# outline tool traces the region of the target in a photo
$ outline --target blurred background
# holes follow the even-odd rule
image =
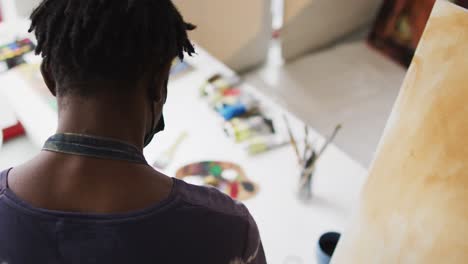
[[[274,98],[320,132],[324,133],[330,130],[336,121],[345,123],[344,129],[336,144],[364,166],[369,165],[393,103],[396,97],[410,60],[435,0],[414,1],[404,0],[354,0],[350,1],[328,0],[204,0],[192,1],[174,0],[187,20],[197,25],[198,29],[190,34],[192,39],[214,56],[257,87]],[[41,0],[1,0],[4,21],[14,21],[15,17],[26,18]],[[466,1],[452,1],[466,6]],[[7,26],[3,24],[2,31],[8,31]],[[14,145],[28,144],[18,142]],[[28,29],[26,24],[21,29]]]
[[[254,85],[291,111],[318,131],[324,133],[331,130],[336,122],[342,122],[344,128],[336,143],[339,147],[364,166],[369,165],[393,103],[396,97],[406,70],[405,66],[387,57],[375,49],[375,45],[369,44],[369,34],[376,25],[379,11],[384,3],[380,0],[357,0],[349,1],[327,0],[206,0],[190,1],[176,0],[175,2],[187,20],[197,25],[198,29],[192,33],[192,37],[198,44]],[[28,17],[33,7],[38,4],[40,0],[2,0],[2,11],[16,9],[17,17]],[[13,155],[29,142],[24,139],[5,144],[4,148],[10,148]],[[3,21],[14,20],[13,14],[4,12]]]
[[[199,27],[191,35],[192,39],[214,56],[258,88],[273,98],[321,133],[326,133],[338,122],[343,122],[344,128],[336,144],[364,167],[369,165],[393,103],[396,97],[410,60],[435,0],[414,1],[402,0],[356,0],[350,1],[328,0],[204,0],[192,1],[174,0],[186,19]],[[41,0],[1,0],[4,21],[19,24],[17,18],[26,18]],[[18,140],[4,147],[15,149],[28,144],[27,140]],[[7,36],[8,27],[3,22],[2,34]],[[27,23],[19,28],[27,30]]]

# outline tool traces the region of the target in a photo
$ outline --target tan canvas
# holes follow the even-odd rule
[[[374,162],[370,170],[368,181],[363,191],[360,209],[339,244],[333,260],[334,264],[349,263],[467,263],[468,259],[468,62],[467,50],[468,36],[468,11],[445,1],[438,1],[431,16],[405,80]]]

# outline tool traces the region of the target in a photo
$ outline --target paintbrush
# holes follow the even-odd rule
[[[307,157],[309,150],[310,152],[311,146],[311,145],[308,139],[309,137],[309,129],[307,125],[304,125],[305,134],[304,141],[304,146],[303,161],[307,161]]]
[[[306,185],[308,178],[311,178],[312,170],[308,171],[307,168],[313,168],[314,166],[315,161],[317,157],[317,153],[314,151],[312,151],[312,153],[308,159],[306,160],[302,173],[301,177],[300,186]]]
[[[312,166],[315,161],[317,157],[317,153],[314,151],[312,151],[312,153],[308,159],[306,160],[305,164],[304,169],[306,169],[311,166]]]
[[[339,131],[342,127],[341,123],[340,125],[339,123],[335,128],[333,132],[327,139],[322,147],[316,155],[315,157],[312,156],[316,153],[313,153],[311,157],[312,158],[313,157],[313,160],[309,166],[306,166],[305,169],[304,174],[307,175],[313,172],[313,171],[315,164],[315,163],[321,156],[328,147],[329,145],[334,139]]]
[[[309,158],[303,160],[305,160],[304,168],[301,177],[300,184],[301,188],[307,185],[308,191],[310,194],[310,186],[309,186],[312,179],[312,175],[315,168],[315,166],[316,162],[328,147],[329,145],[334,139],[341,128],[341,124],[340,124],[335,127],[335,128],[333,132],[327,139],[322,147],[319,151],[318,153],[314,151],[312,151],[312,153]]]
[[[153,164],[153,166],[162,169],[166,168],[169,164],[174,158],[176,151],[179,146],[185,139],[188,135],[187,132],[182,132],[172,146],[170,147],[159,156]]]
[[[286,116],[284,114],[283,117],[286,125],[290,140],[290,142],[294,150],[299,163],[300,164],[304,163],[303,162],[303,161],[300,154],[297,144],[292,132],[291,128],[289,124],[289,122]]]
[[[339,131],[342,127],[341,123],[340,125],[339,123],[335,128],[333,132],[328,138],[317,155],[317,158],[321,156],[324,151],[326,150],[329,145],[334,139]]]

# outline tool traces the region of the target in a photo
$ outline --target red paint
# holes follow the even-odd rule
[[[223,95],[226,96],[236,96],[240,95],[241,92],[240,89],[234,88],[232,89],[228,89],[223,92]]]
[[[236,199],[238,197],[239,189],[239,184],[238,182],[234,182],[230,184],[230,196],[234,199]]]
[[[16,125],[3,129],[3,141],[5,142],[18,136],[24,135],[25,134],[25,130],[21,123],[19,121]]]

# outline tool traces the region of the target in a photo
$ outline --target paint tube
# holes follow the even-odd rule
[[[232,138],[237,142],[242,142],[257,135],[265,135],[273,133],[273,130],[271,125],[271,121],[267,120],[262,116],[254,116],[249,118],[235,118],[230,121],[225,122],[224,129],[227,135]]]
[[[236,104],[223,106],[223,108],[219,110],[220,115],[226,120],[230,120],[236,117],[242,116],[243,115],[257,108],[258,106],[258,101],[252,97],[244,95],[239,100]]]
[[[248,140],[248,141],[243,144],[243,148],[251,155],[255,155],[258,154],[283,146],[288,145],[289,141],[280,137],[276,135],[270,135],[266,136],[258,136]]]
[[[205,83],[201,88],[201,95],[210,97],[217,94],[223,94],[224,91],[228,89],[235,88],[241,83],[241,79],[237,76],[236,75],[229,77],[222,77],[222,76],[218,74],[213,76],[205,82]]]

